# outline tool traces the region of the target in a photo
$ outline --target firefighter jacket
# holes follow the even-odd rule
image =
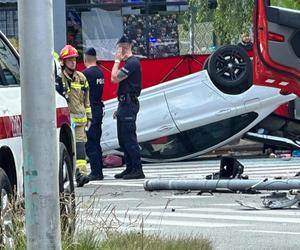
[[[62,79],[61,86],[61,94],[65,96],[66,100],[67,100],[71,115],[72,123],[76,126],[85,126],[87,123],[87,121],[92,119],[90,103],[89,96],[89,86],[85,76],[79,71],[75,71],[72,78],[63,70],[61,81]]]

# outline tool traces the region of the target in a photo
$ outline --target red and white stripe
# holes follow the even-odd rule
[[[6,139],[16,137],[20,137],[22,134],[22,120],[21,115],[11,115],[9,116],[4,116],[0,117],[0,140],[2,139]],[[57,128],[61,128],[63,124],[67,124],[70,125],[70,116],[69,109],[66,107],[61,107],[56,109],[56,120]]]

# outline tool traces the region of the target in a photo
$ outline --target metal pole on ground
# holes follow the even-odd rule
[[[144,182],[144,188],[146,191],[169,190],[187,190],[208,191],[227,190],[236,191],[259,190],[287,190],[300,189],[300,179],[278,179],[268,180],[267,178],[261,180],[257,179],[257,180],[228,179],[204,180],[190,180],[192,179],[181,180],[177,179],[173,180],[151,179]]]
[[[20,44],[20,52],[21,86],[23,143],[24,174],[26,227],[27,249],[34,250],[61,249],[61,241],[59,211],[58,165],[57,131],[56,130],[55,88],[53,72],[53,60],[52,56],[53,48],[53,7],[52,0],[18,0],[18,7],[19,32]]]

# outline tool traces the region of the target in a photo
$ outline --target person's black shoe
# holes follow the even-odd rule
[[[131,172],[131,169],[126,168],[125,170],[120,173],[115,175],[114,178],[118,179],[122,179],[123,177]]]
[[[87,176],[89,179],[89,181],[94,181],[103,180],[104,179],[103,175],[94,175],[90,174]]]
[[[139,170],[133,169],[131,172],[123,176],[123,179],[144,179],[145,177],[145,176],[142,169],[137,169]]]
[[[80,177],[81,179],[82,174],[77,167],[75,173],[76,182],[79,181]]]
[[[82,187],[90,181],[89,177],[87,176],[81,175],[80,177],[76,179],[77,185],[77,187]]]

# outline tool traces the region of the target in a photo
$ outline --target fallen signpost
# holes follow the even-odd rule
[[[246,192],[248,193],[260,190],[273,191],[271,195],[260,197],[262,204],[250,203],[240,200],[235,201],[242,206],[254,209],[259,209],[263,208],[274,209],[287,208],[300,203],[300,183],[300,179],[292,178],[294,179],[275,179],[269,180],[266,178],[261,180],[229,179],[205,180],[167,180],[155,179],[144,181],[144,189],[147,191],[170,190],[191,190],[203,192],[208,192],[212,193],[217,192],[221,192],[228,193],[228,191],[235,191]],[[291,191],[289,194],[294,196],[294,198],[288,198],[287,193],[281,192],[275,192],[279,190]]]
[[[269,180],[266,178],[264,179],[256,179],[252,180],[246,179],[217,179],[213,180],[197,179],[189,179],[183,180],[177,179],[171,180],[153,179],[144,181],[144,188],[146,191],[169,190],[195,190],[205,192],[210,192],[227,189],[227,190],[236,191],[264,190],[272,191],[273,190],[289,190],[300,189],[300,178],[286,179],[275,179]]]

